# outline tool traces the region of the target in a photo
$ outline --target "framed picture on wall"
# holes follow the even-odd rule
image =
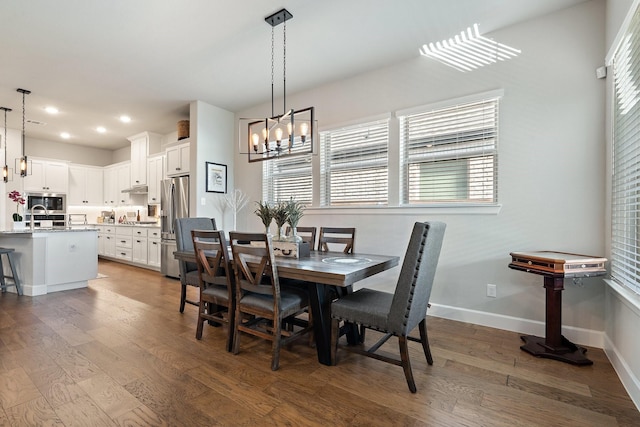
[[[226,165],[209,162],[206,162],[206,192],[221,193],[227,193],[227,167]]]

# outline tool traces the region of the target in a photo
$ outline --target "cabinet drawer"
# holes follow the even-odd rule
[[[158,228],[151,228],[153,229],[148,229],[148,236],[151,240],[151,238],[160,239],[161,235],[161,230]]]
[[[115,234],[115,227],[113,226],[103,226],[102,231],[103,233],[108,234]]]
[[[130,261],[132,261],[132,249],[130,248],[116,247],[115,256],[116,258],[125,260]]]
[[[130,236],[116,236],[116,247],[118,250],[122,248],[131,249],[132,247],[133,238]]]
[[[147,229],[145,228],[134,227],[132,231],[133,237],[147,238]]]
[[[116,228],[116,236],[126,236],[130,237],[133,235],[132,228],[133,227],[125,226],[119,226],[117,227]]]

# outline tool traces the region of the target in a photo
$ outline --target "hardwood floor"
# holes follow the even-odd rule
[[[336,367],[318,365],[314,351],[304,339],[282,350],[279,371],[271,372],[269,342],[243,335],[239,355],[225,352],[225,328],[206,326],[201,341],[195,339],[197,307],[188,305],[183,314],[179,313],[179,282],[154,272],[101,260],[98,270],[109,277],[93,280],[88,288],[31,298],[8,294],[0,294],[0,426],[212,426],[216,425],[389,426],[640,426],[640,416],[601,349],[589,349],[587,354],[594,362],[594,366],[580,367],[533,357],[520,350],[520,334],[431,317],[427,321],[435,365],[428,367],[418,343],[411,343],[411,358],[418,394],[409,393],[401,368],[343,351]],[[369,330],[366,341],[375,341],[377,335]],[[391,339],[387,345],[395,352],[397,340]]]

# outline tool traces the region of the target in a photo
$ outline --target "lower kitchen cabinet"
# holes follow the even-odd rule
[[[109,258],[115,261],[160,271],[160,227],[143,227],[127,225],[98,225],[98,255],[102,257]]]

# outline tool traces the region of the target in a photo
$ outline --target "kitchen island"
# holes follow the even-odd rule
[[[86,287],[89,280],[97,277],[98,251],[97,228],[89,226],[81,227],[70,228],[66,227],[62,228],[7,231],[0,231],[0,247],[13,248],[17,272],[23,288],[24,295],[31,296],[43,295],[48,293]],[[5,272],[10,272],[8,264],[3,258]]]

